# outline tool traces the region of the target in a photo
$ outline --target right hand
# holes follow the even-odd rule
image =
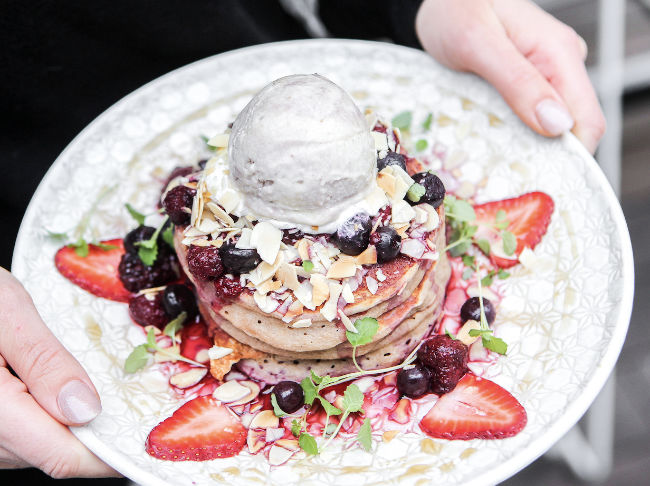
[[[54,336],[41,319],[24,287],[8,272],[0,267],[0,421],[0,469],[36,467],[55,478],[121,476],[93,454],[70,432],[66,425],[80,425],[90,422],[101,412],[100,399],[92,383],[82,367]],[[10,366],[17,376],[10,371]]]

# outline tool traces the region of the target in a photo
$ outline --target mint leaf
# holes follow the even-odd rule
[[[333,405],[325,399],[319,395],[317,395],[317,396],[327,415],[339,415],[343,412],[341,410]]]
[[[175,318],[166,325],[162,333],[173,339],[175,339],[176,334],[182,329],[184,323],[187,318],[187,312],[183,311]]]
[[[456,340],[456,337],[447,329],[445,329],[445,334],[453,340]]]
[[[83,258],[87,257],[89,253],[89,246],[87,242],[83,238],[79,238],[76,242],[68,245],[67,246],[74,249],[75,254]]]
[[[471,268],[465,268],[463,271],[462,275],[462,279],[464,280],[468,280],[474,274],[474,270]]]
[[[173,247],[174,243],[173,241],[174,237],[174,226],[170,224],[162,233],[162,239],[171,247]]]
[[[343,401],[343,405],[346,411],[353,412],[357,412],[361,410],[363,406],[364,399],[364,395],[360,390],[357,385],[351,384],[346,389],[344,393]]]
[[[517,245],[516,237],[511,232],[504,230],[501,234],[502,242],[503,240],[503,245],[504,253],[509,256],[514,255]]]
[[[471,241],[469,240],[464,240],[466,241],[462,241],[456,245],[452,248],[449,249],[450,254],[454,257],[460,256],[461,255],[467,252],[471,246]]]
[[[147,345],[141,344],[135,348],[127,358],[124,364],[124,369],[126,373],[134,373],[144,367],[147,363],[149,359],[149,354],[147,349]]]
[[[98,243],[92,243],[92,245],[98,248],[103,251],[107,251],[112,250],[118,248],[118,246],[101,242],[96,242]]]
[[[354,327],[357,329],[358,333],[353,333],[349,331],[346,331],[346,336],[351,345],[356,347],[370,343],[377,332],[379,328],[377,319],[366,317],[361,319],[357,319],[354,323]]]
[[[507,352],[507,344],[501,339],[497,337],[493,336],[485,337],[487,336],[482,336],[482,343],[485,348],[495,352],[504,356]]]
[[[428,113],[427,117],[425,119],[422,124],[422,128],[425,130],[430,130],[432,121],[433,119],[433,115],[432,113]]]
[[[274,414],[278,417],[283,417],[287,415],[289,415],[281,409],[277,402],[276,394],[272,392],[271,395],[271,401],[273,408]]]
[[[296,419],[294,419],[293,421],[292,419],[291,430],[292,434],[296,437],[299,437],[302,429],[302,425],[300,421]]]
[[[157,343],[154,329],[152,327],[148,330],[147,337],[147,346],[152,349],[156,349],[157,345]]]
[[[305,404],[312,405],[317,395],[317,391],[316,387],[310,378],[306,376],[301,382],[301,386],[303,390],[305,399]]]
[[[469,222],[475,220],[476,216],[473,207],[467,202],[461,199],[456,199],[451,209],[452,214],[450,216],[459,221]]]
[[[372,447],[372,439],[370,422],[369,418],[365,418],[362,425],[359,430],[357,436],[357,440],[368,453]]]
[[[498,278],[502,280],[507,279],[510,275],[510,273],[500,268],[497,274]]]
[[[471,337],[484,336],[489,336],[492,334],[492,330],[488,329],[487,330],[481,329],[472,329],[468,332]]]
[[[323,433],[323,437],[331,435],[336,431],[337,425],[333,423],[330,423],[324,428]]]
[[[426,191],[425,187],[418,183],[413,183],[408,190],[406,195],[409,200],[413,202],[420,202],[421,197],[425,195]]]
[[[491,250],[489,241],[486,239],[480,239],[475,241],[475,242],[482,252],[488,255],[490,254],[490,250]]]
[[[489,274],[482,278],[481,281],[481,285],[488,287],[492,285],[493,281],[493,273],[489,273]]]
[[[128,203],[126,203],[125,206],[127,210],[133,219],[140,225],[144,225],[145,219],[145,215],[144,215],[136,210]]]
[[[416,151],[420,151],[419,152],[423,151],[428,147],[428,143],[427,140],[423,139],[418,139],[415,145]]]
[[[462,257],[462,261],[464,265],[471,268],[471,269],[475,268],[475,257],[470,255],[463,255]]]
[[[304,260],[302,264],[303,269],[308,273],[311,273],[314,267],[314,263],[309,260]]]
[[[314,455],[318,454],[318,447],[316,441],[313,436],[305,432],[300,435],[299,440],[299,445],[306,453],[310,455]]]
[[[138,250],[138,255],[141,261],[147,266],[152,266],[157,258],[158,250],[157,251],[157,245],[151,248],[148,248],[144,246],[140,246]]]
[[[318,385],[322,382],[323,378],[324,377],[318,376],[320,375],[315,374],[313,370],[310,370],[310,372],[311,380],[312,380],[314,384]]]
[[[391,121],[392,126],[398,128],[401,130],[408,131],[410,127],[412,120],[412,111],[403,111],[395,116]]]

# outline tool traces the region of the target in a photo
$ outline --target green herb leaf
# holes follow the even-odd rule
[[[301,386],[303,390],[305,399],[305,404],[312,405],[317,395],[317,388],[309,377],[305,377],[301,382]]]
[[[468,202],[461,199],[456,199],[451,209],[451,217],[459,221],[470,222],[475,220],[476,216],[473,208]]]
[[[468,251],[471,246],[471,241],[468,239],[459,240],[459,243],[453,247],[449,249],[450,254],[454,257],[460,256]],[[453,237],[452,240],[453,242]]]
[[[462,261],[465,266],[470,267],[470,269],[475,269],[475,257],[470,255],[463,255],[462,257]]]
[[[468,280],[474,274],[474,270],[471,268],[465,268],[463,271],[462,275],[462,279],[464,280]]]
[[[493,282],[493,275],[494,274],[490,273],[489,274],[482,278],[481,280],[481,284],[486,287],[489,287]]]
[[[323,378],[315,373],[313,372],[315,371],[311,370],[310,371],[311,380],[312,380],[314,384],[318,385],[322,382]]]
[[[409,200],[413,202],[420,202],[421,197],[425,195],[426,191],[425,187],[418,183],[413,183],[408,190],[406,195]]]
[[[317,443],[314,437],[309,434],[305,432],[300,435],[299,440],[299,445],[307,454],[312,455],[318,455],[318,448]]]
[[[308,273],[310,273],[312,272],[314,268],[314,263],[309,260],[305,260],[302,262],[302,266],[304,270]]]
[[[175,318],[166,325],[162,333],[173,339],[175,339],[176,334],[182,329],[184,323],[187,318],[187,312],[183,311]]]
[[[362,426],[361,426],[357,435],[357,440],[368,453],[372,447],[372,440],[370,420],[366,417],[363,422]]]
[[[271,401],[273,408],[274,414],[278,417],[283,417],[287,415],[289,415],[281,409],[277,402],[276,394],[272,392],[271,395]]]
[[[492,330],[488,329],[489,330],[477,329],[472,329],[468,332],[471,337],[484,336],[488,336],[492,334]]]
[[[503,269],[499,269],[498,273],[497,274],[498,278],[502,280],[507,279],[510,275],[511,274]]]
[[[514,254],[516,249],[517,243],[516,238],[513,233],[505,230],[501,234],[503,245],[504,253],[509,256]]]
[[[147,349],[147,345],[143,344],[136,347],[127,358],[124,364],[124,369],[126,373],[134,373],[139,370],[143,368],[147,363],[149,359],[149,354]]]
[[[145,219],[145,215],[141,213],[136,210],[128,203],[126,203],[125,206],[127,210],[133,219],[140,225],[144,225]]]
[[[486,239],[480,239],[475,241],[475,242],[482,252],[488,255],[489,255],[491,250],[489,241]]]
[[[51,230],[46,230],[48,237],[57,240],[64,240],[68,238],[68,237],[67,233],[63,232],[58,232],[60,233],[49,231]]]
[[[430,130],[433,118],[433,114],[432,113],[428,113],[427,117],[425,119],[422,124],[422,128],[425,130]]]
[[[426,139],[418,139],[415,145],[416,151],[420,151],[419,152],[423,151],[428,147],[428,143]]]
[[[158,250],[157,245],[152,248],[148,248],[144,246],[140,246],[138,250],[138,255],[141,261],[147,266],[152,266],[157,258]]]
[[[302,430],[302,424],[300,420],[294,419],[293,421],[292,419],[291,430],[292,434],[296,437],[299,437]]]
[[[358,332],[354,333],[346,330],[346,336],[351,345],[356,347],[370,343],[377,332],[379,328],[377,319],[366,317],[364,318],[355,320],[354,325]]]
[[[485,348],[495,352],[504,356],[507,352],[507,344],[501,339],[497,337],[493,336],[489,336],[489,338],[483,335],[482,339],[482,343]]]
[[[89,246],[87,242],[83,238],[79,238],[76,242],[68,245],[68,247],[73,248],[76,255],[83,258],[87,257],[89,253]]]
[[[317,397],[320,401],[320,402],[324,409],[327,415],[339,415],[343,413],[340,409],[333,405],[325,399],[319,395]]]
[[[157,345],[156,336],[153,327],[148,330],[147,337],[147,344],[145,344],[149,347],[147,348],[156,349]]]
[[[162,233],[162,239],[171,247],[173,247],[174,243],[173,241],[174,237],[174,226],[170,224]]]
[[[343,405],[346,411],[353,412],[357,412],[361,410],[363,406],[364,396],[356,384],[350,384],[346,389],[344,393],[343,401]]]
[[[456,340],[456,337],[447,329],[445,329],[445,334],[449,337],[454,340]]]
[[[333,434],[336,431],[337,425],[333,423],[329,423],[325,428],[323,432],[324,436],[324,438],[327,434],[328,436]]]
[[[403,111],[395,116],[391,121],[393,127],[399,128],[400,130],[409,131],[412,120],[412,111]]]

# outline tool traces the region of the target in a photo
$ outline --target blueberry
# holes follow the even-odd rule
[[[370,243],[376,246],[377,256],[378,263],[385,263],[394,259],[400,252],[402,238],[391,226],[381,226],[370,236]]]
[[[480,323],[480,301],[478,297],[470,297],[462,306],[460,312],[460,316],[463,323],[469,320],[474,320]],[[483,298],[483,307],[488,325],[492,325],[495,319],[496,315],[494,306],[490,300],[486,298]]]
[[[240,274],[249,272],[257,267],[261,262],[261,258],[255,249],[244,249],[236,248],[234,244],[230,243],[222,246],[219,250],[219,254],[227,273]]]
[[[397,388],[400,393],[401,394],[411,398],[417,398],[427,393],[429,389],[431,378],[429,370],[422,365],[416,364],[413,368],[400,370],[397,376]]]
[[[191,289],[185,285],[179,284],[173,284],[166,287],[163,294],[163,305],[166,312],[173,319],[183,312],[187,312],[187,320],[190,321],[196,317],[198,310],[195,297]]]
[[[386,167],[392,165],[396,165],[400,167],[406,172],[406,167],[405,158],[402,154],[396,153],[398,152],[389,151],[385,157],[377,160],[377,165],[378,171],[382,170]]]
[[[304,393],[300,384],[292,381],[282,381],[275,385],[272,393],[275,395],[278,406],[286,413],[290,414],[295,412],[304,405]]]
[[[351,217],[341,225],[333,236],[333,240],[342,253],[349,255],[358,255],[368,248],[370,235],[372,227],[372,222],[370,217],[366,212],[361,212]]]
[[[437,209],[443,202],[445,195],[445,188],[441,180],[435,175],[428,172],[422,172],[412,176],[412,179],[417,183],[421,185],[425,188],[425,193],[418,201],[414,202],[407,198],[406,200],[412,205],[423,203],[428,203]]]

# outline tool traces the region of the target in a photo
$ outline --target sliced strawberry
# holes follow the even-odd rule
[[[213,343],[209,337],[207,332],[207,328],[203,321],[199,319],[198,321],[185,325],[181,332],[181,339],[180,352],[182,356],[195,361],[206,362],[202,355],[208,356],[206,353],[198,354],[204,350],[206,351],[212,347]]]
[[[131,295],[124,287],[118,276],[118,267],[122,256],[125,252],[122,239],[114,239],[101,242],[102,244],[116,246],[114,249],[104,250],[97,246],[90,244],[88,255],[84,257],[77,255],[73,248],[66,246],[58,250],[55,256],[55,265],[61,274],[75,284],[94,295],[112,300],[123,302],[128,302]]]
[[[486,238],[491,244],[491,259],[494,264],[502,268],[508,268],[518,263],[518,256],[525,247],[533,248],[539,243],[546,232],[554,209],[554,202],[550,196],[542,192],[531,192],[515,198],[489,202],[475,206],[476,222],[479,226],[475,239]],[[514,255],[506,255],[503,251],[499,231],[493,229],[498,210],[504,210],[509,224],[506,229],[516,236],[517,243]]]
[[[155,458],[172,461],[202,461],[235,456],[240,452],[246,443],[246,430],[237,417],[224,406],[210,396],[201,396],[184,404],[168,418],[156,426],[150,433],[146,442],[146,452]]]
[[[483,439],[500,439],[514,436],[523,429],[527,422],[527,415],[521,404],[507,391],[492,381],[479,378],[469,372],[461,380],[452,392],[442,395],[434,406],[420,422],[421,429],[429,435],[435,438],[458,440]]]

